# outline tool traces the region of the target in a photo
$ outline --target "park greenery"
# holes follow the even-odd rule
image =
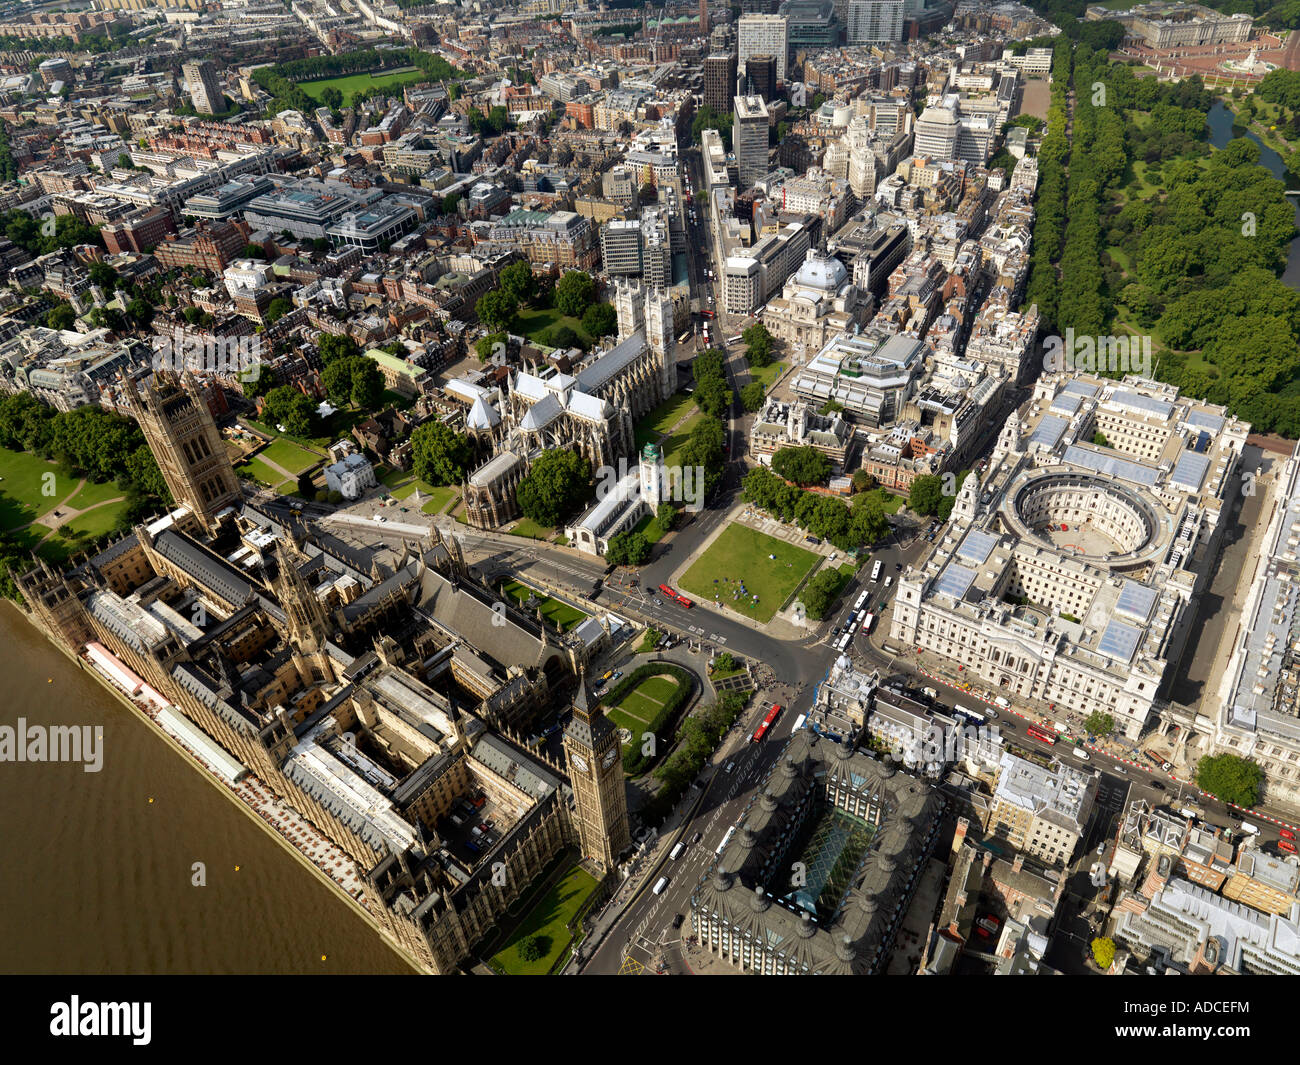
[[[922,516],[935,516],[941,521],[947,521],[954,505],[956,496],[969,471],[964,471],[956,477],[954,490],[949,494],[944,491],[944,477],[939,475],[923,475],[915,478],[909,489],[908,506],[912,511]]]
[[[675,748],[653,774],[660,782],[660,789],[641,811],[642,818],[653,825],[659,823],[670,814],[731,726],[737,720],[749,701],[750,692],[725,692],[712,704],[685,719],[677,731]]]
[[[666,745],[664,736],[660,735],[671,723],[693,692],[694,680],[685,669],[660,661],[640,665],[617,683],[604,700],[606,706],[615,707],[644,681],[656,676],[669,676],[677,683],[675,689],[660,706],[646,726],[646,733],[655,734],[655,743],[648,748],[650,753],[646,753],[645,735],[634,735],[623,756],[623,768],[628,775],[637,776],[653,763]]]
[[[767,468],[759,466],[749,471],[743,481],[744,499],[786,521],[792,521],[812,535],[828,540],[837,547],[846,550],[856,549],[876,542],[888,533],[889,522],[879,499],[872,495],[860,495],[849,504],[838,497],[819,492],[805,491],[787,482]]]
[[[772,351],[773,337],[764,325],[760,322],[752,325],[743,330],[741,335],[746,347],[746,356],[748,364],[753,368],[760,368],[768,366],[772,360]]]
[[[419,425],[411,434],[411,454],[414,471],[420,479],[433,486],[458,485],[465,480],[473,459],[473,451],[468,438],[440,421],[432,420]]]
[[[429,80],[444,82],[461,77],[462,73],[440,56],[415,47],[401,49],[366,49],[331,55],[325,54],[254,69],[252,79],[273,97],[268,111],[273,114],[286,110],[297,110],[306,115],[314,113],[317,103],[301,86],[301,82],[354,74],[376,73],[414,66],[427,75]],[[370,91],[360,90],[353,94],[351,105],[356,106],[372,95],[388,96],[391,90],[378,87]]]
[[[848,577],[835,567],[825,567],[812,577],[805,585],[800,594],[800,600],[804,605],[806,616],[813,620],[821,620],[827,616]]]
[[[1295,228],[1283,184],[1260,165],[1258,145],[1238,138],[1216,152],[1208,143],[1207,113],[1214,100],[1197,76],[1173,84],[1135,76],[1132,68],[1064,35],[1054,41],[1053,82],[1046,135],[1041,146],[1032,263],[1025,303],[1037,303],[1047,330],[1084,336],[1150,336],[1157,376],[1193,396],[1224,405],[1260,430],[1300,436],[1300,295],[1279,280]],[[1260,90],[1282,107],[1300,100],[1294,79],[1283,73]],[[1117,377],[1131,368],[1110,365],[1101,368]],[[1067,104],[1072,106],[1070,142],[1066,138]]]
[[[652,548],[651,544],[642,532],[628,530],[619,533],[609,539],[604,559],[608,564],[618,566],[640,566],[649,560]]]
[[[824,453],[811,446],[782,447],[772,456],[771,469],[777,475],[801,487],[823,484],[829,476],[831,467],[830,461]]]
[[[588,497],[592,473],[590,461],[576,452],[565,449],[548,449],[534,462],[528,474],[521,479],[515,494],[522,513],[537,524],[549,528],[557,526],[576,511]]]
[[[1248,808],[1255,806],[1262,796],[1264,774],[1262,768],[1252,760],[1226,752],[1221,754],[1205,756],[1200,759],[1196,768],[1195,781],[1200,789],[1225,802]]]
[[[322,372],[321,379],[331,401],[340,406],[352,405],[362,410],[372,410],[379,406],[384,392],[384,378],[375,360],[362,355],[333,360]]]
[[[727,380],[725,368],[725,355],[720,349],[710,348],[699,353],[693,361],[692,370],[695,381],[694,401],[700,410],[711,417],[720,418],[725,416],[736,396]]]
[[[1092,711],[1085,720],[1084,727],[1088,734],[1093,736],[1108,737],[1114,729],[1115,723],[1113,716],[1101,711]]]

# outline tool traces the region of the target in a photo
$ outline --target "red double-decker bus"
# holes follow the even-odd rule
[[[1055,732],[1042,729],[1034,725],[1027,726],[1027,733],[1029,737],[1043,743],[1050,745],[1055,745],[1059,739]]]
[[[665,596],[671,599],[677,599],[677,592],[665,584],[660,584],[658,587],[660,592]]]
[[[757,743],[763,739],[767,732],[774,723],[782,710],[782,706],[774,704],[756,730],[752,738],[752,742]]]

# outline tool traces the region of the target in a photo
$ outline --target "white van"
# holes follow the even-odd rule
[[[1071,748],[1072,757],[1082,760],[1089,760],[1090,758],[1089,752],[1083,747],[1079,746],[1075,746]]]
[[[679,842],[672,848],[669,856],[671,860],[677,860],[684,851],[685,847],[685,843]]]
[[[652,890],[655,895],[662,894],[670,882],[670,878],[666,876],[663,876],[656,882]]]
[[[994,703],[1000,708],[1006,710],[1011,708],[1011,703],[1004,697],[1000,696],[995,698]]]
[[[1253,835],[1258,835],[1260,831],[1259,827],[1251,823],[1244,821],[1240,823],[1238,827],[1241,832]]]

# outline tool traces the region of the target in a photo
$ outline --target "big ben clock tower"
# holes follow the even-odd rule
[[[597,863],[607,872],[613,869],[616,858],[630,843],[625,787],[616,728],[601,711],[590,707],[583,673],[580,677],[571,720],[565,730],[564,744],[569,776],[576,799],[575,817],[583,856]]]

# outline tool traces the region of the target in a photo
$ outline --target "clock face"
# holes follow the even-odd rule
[[[572,757],[572,762],[574,766],[579,772],[584,773],[588,772],[588,764],[584,758],[581,755],[575,754]]]
[[[611,747],[603,758],[602,767],[608,769],[613,763],[617,756],[617,747]]]

